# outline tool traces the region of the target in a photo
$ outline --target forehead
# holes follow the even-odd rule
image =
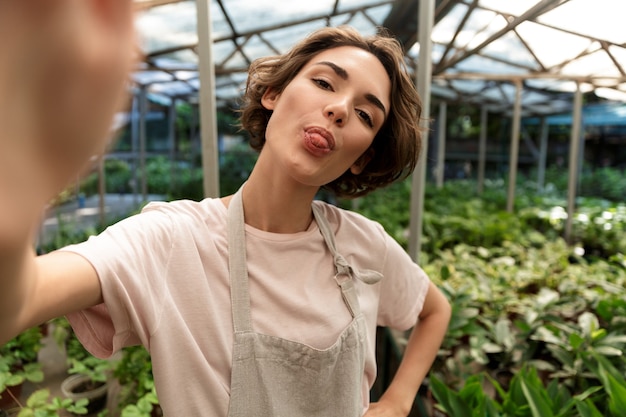
[[[345,70],[348,76],[348,80],[369,90],[367,92],[377,95],[382,100],[388,103],[391,89],[391,83],[384,67],[377,57],[371,53],[361,48],[350,46],[343,46],[325,50],[317,54],[305,65],[304,70],[312,68],[325,67],[319,63],[332,63],[340,67]]]

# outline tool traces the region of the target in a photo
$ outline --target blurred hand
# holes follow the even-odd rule
[[[0,0],[0,248],[18,236],[23,236],[25,226],[31,228],[38,219],[45,204],[84,168],[90,156],[102,152],[105,144],[110,138],[110,129],[114,113],[121,108],[125,100],[125,82],[132,67],[135,44],[131,0]]]

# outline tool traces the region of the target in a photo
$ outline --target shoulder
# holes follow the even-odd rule
[[[219,198],[207,198],[200,201],[190,200],[176,200],[167,202],[163,201],[154,201],[149,203],[142,209],[142,213],[151,212],[160,212],[168,214],[184,214],[204,216],[209,213],[221,213],[227,210]]]
[[[335,233],[339,238],[346,235],[353,239],[362,237],[373,242],[370,243],[379,242],[386,242],[387,238],[390,238],[380,223],[370,219],[359,213],[345,209],[320,201],[313,201],[315,205],[322,209],[322,211]]]
[[[225,207],[219,198],[208,198],[200,201],[188,200],[178,200],[167,202],[150,202],[142,209],[141,214],[145,214],[155,216],[161,216],[171,219],[169,220],[176,223],[185,222],[200,222],[202,223],[211,222],[215,223],[223,221],[227,212]]]
[[[219,199],[206,199],[201,201],[181,200],[169,202],[150,202],[139,213],[126,218],[108,227],[98,235],[98,240],[109,239],[132,242],[136,245],[141,241],[152,242],[160,241],[164,243],[183,236],[195,235],[199,230],[214,229],[215,225],[224,224],[225,210]]]
[[[349,225],[355,227],[360,227],[378,229],[382,230],[383,228],[380,223],[366,217],[359,213],[330,204],[316,199],[313,204],[322,209],[323,214],[324,213],[331,224],[340,224]]]

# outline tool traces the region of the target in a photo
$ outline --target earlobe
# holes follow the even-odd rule
[[[359,158],[350,168],[350,170],[353,175],[357,175],[361,174],[369,162],[373,159],[375,152],[373,148],[370,148],[362,154]]]
[[[275,105],[280,94],[270,87],[268,87],[261,98],[261,103],[265,109],[270,110],[274,110]]]

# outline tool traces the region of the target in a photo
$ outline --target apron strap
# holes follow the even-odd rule
[[[341,289],[343,298],[352,316],[355,317],[359,315],[361,310],[353,279],[357,279],[367,284],[371,285],[376,283],[381,280],[383,276],[380,272],[372,270],[359,270],[352,268],[341,254],[337,251],[334,235],[326,218],[321,209],[317,204],[313,204],[312,207],[315,218],[321,233],[325,240],[327,246],[333,256],[336,271],[335,280]]]
[[[228,249],[233,323],[235,332],[241,332],[252,331],[247,264],[246,257],[245,226],[242,196],[243,185],[233,196],[228,207]],[[327,220],[320,207],[313,203],[312,208],[315,219],[328,248],[333,256],[336,271],[335,280],[341,289],[343,298],[352,316],[356,317],[361,313],[353,277],[367,284],[374,284],[382,279],[382,274],[373,270],[357,270],[351,267],[343,256],[337,250],[333,233]]]
[[[252,331],[250,307],[247,264],[246,259],[245,228],[242,195],[243,185],[234,195],[231,200],[228,209],[228,243],[229,269],[231,289],[231,297],[234,332]]]

